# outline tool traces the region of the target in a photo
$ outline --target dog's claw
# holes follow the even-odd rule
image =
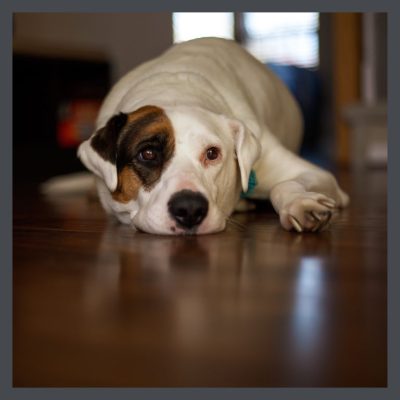
[[[310,214],[316,221],[321,222],[321,217],[314,211],[310,211]]]
[[[319,203],[327,207],[328,208],[332,209],[336,208],[336,203],[332,200],[324,199],[321,199],[317,200]]]
[[[328,226],[333,214],[332,213],[331,211],[327,211],[325,215],[326,215],[326,218],[324,219],[320,219],[320,221],[313,227],[311,231],[314,232],[323,230]]]
[[[315,232],[318,231],[323,224],[323,221],[320,220],[312,229],[311,232]]]
[[[288,216],[289,220],[294,228],[296,229],[296,231],[300,233],[303,232],[303,229],[301,225],[297,219],[291,215]]]
[[[327,217],[322,223],[318,230],[321,231],[325,229],[329,224],[331,220],[333,214],[331,213],[333,212],[328,211],[327,213]]]

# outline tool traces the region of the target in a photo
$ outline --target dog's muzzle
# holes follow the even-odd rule
[[[185,189],[178,192],[172,195],[168,203],[168,210],[173,219],[176,221],[178,226],[187,230],[198,227],[208,214],[208,200],[201,193]]]

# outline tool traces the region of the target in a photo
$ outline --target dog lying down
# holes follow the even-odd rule
[[[122,222],[146,232],[161,234],[204,234],[223,230],[230,215],[239,204],[241,196],[256,199],[270,199],[284,229],[300,232],[326,229],[334,211],[348,204],[349,198],[339,187],[333,175],[295,155],[301,142],[302,122],[298,106],[286,87],[274,74],[233,41],[214,38],[202,38],[175,45],[160,56],[137,67],[117,82],[103,102],[97,121],[96,130],[91,137],[79,146],[78,155],[85,166],[96,175],[96,183],[100,201],[107,212],[114,215]]]

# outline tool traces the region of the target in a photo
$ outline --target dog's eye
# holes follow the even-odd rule
[[[216,147],[209,147],[206,152],[206,156],[207,160],[216,160],[219,156],[220,152],[218,148]]]
[[[140,161],[154,161],[157,157],[157,152],[154,150],[150,148],[148,148],[143,150],[139,153],[139,157],[138,157]]]

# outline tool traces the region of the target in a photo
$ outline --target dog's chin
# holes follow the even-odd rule
[[[166,226],[158,226],[147,224],[135,224],[133,221],[131,224],[132,228],[140,232],[160,235],[177,236],[186,236],[203,235],[217,233],[225,230],[226,222],[222,220],[220,224],[210,226],[209,224],[200,225],[200,226],[189,229],[182,228],[173,223]]]

